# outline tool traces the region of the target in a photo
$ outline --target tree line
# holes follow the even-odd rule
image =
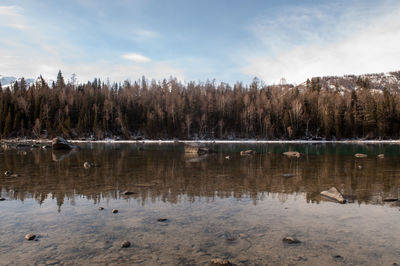
[[[381,87],[377,91],[367,77],[354,77],[353,83],[345,88],[341,85],[345,80],[336,79],[335,84],[326,87],[326,79],[314,78],[299,86],[289,85],[265,85],[255,78],[249,86],[238,82],[232,86],[226,83],[217,84],[213,81],[181,83],[175,77],[159,81],[142,79],[137,81],[110,84],[99,79],[82,84],[65,81],[60,70],[56,82],[50,85],[40,76],[35,83],[28,86],[23,78],[9,87],[0,90],[0,138],[28,137],[33,138],[49,138],[59,135],[69,138],[89,138],[100,139],[117,137],[124,139],[261,139],[269,140],[286,139],[396,139],[400,136],[400,96],[398,87]]]

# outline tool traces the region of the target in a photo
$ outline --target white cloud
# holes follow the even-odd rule
[[[16,6],[0,6],[0,15],[4,17],[0,20],[0,26],[3,26],[15,29],[22,30],[27,30],[29,27],[28,23],[25,20],[23,16],[19,12],[19,8]]]
[[[160,35],[156,32],[148,30],[143,29],[139,29],[134,32],[134,34],[133,39],[138,41],[142,41],[155,39],[160,37]]]
[[[289,23],[290,27],[282,32],[277,31],[265,33],[265,27],[260,26],[256,27],[262,49],[276,52],[271,54],[263,52],[246,53],[247,66],[242,68],[242,72],[251,76],[257,76],[269,83],[277,83],[281,77],[285,77],[290,82],[302,82],[309,77],[327,75],[360,74],[364,73],[383,72],[400,69],[400,37],[400,5],[391,6],[391,12],[383,12],[376,14],[366,14],[363,19],[352,12],[346,12],[334,20],[335,24],[317,25],[313,23],[307,24],[311,19],[313,12],[307,12],[303,17],[296,13],[296,18],[287,18],[297,23]],[[287,39],[290,33],[301,36],[296,45],[286,45]],[[316,21],[322,21],[332,19],[335,15],[319,12]],[[296,43],[295,40],[289,40],[291,44]]]
[[[122,58],[128,60],[139,63],[143,63],[150,62],[151,60],[150,58],[145,56],[138,53],[126,53],[121,56]]]

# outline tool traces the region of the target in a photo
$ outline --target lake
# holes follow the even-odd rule
[[[387,202],[383,199],[400,198],[400,145],[396,144],[248,144],[210,144],[216,152],[205,156],[185,154],[181,144],[108,143],[81,143],[82,150],[74,152],[58,152],[40,149],[0,150],[0,180],[1,196],[6,199],[0,202],[0,264],[20,265],[24,264],[89,264],[208,265],[212,258],[222,258],[239,265],[391,265],[400,262],[400,201]],[[348,199],[345,205],[321,198],[320,192],[335,186]],[[285,157],[282,153],[289,150],[301,152],[301,158]],[[251,156],[240,156],[239,151],[253,148],[258,153]],[[289,236],[302,241],[296,244],[283,243],[282,239]],[[24,236],[29,233],[36,234],[36,241],[27,241]],[[82,167],[86,160],[96,165],[88,170]],[[130,248],[120,248],[123,240],[131,241]],[[354,158],[355,152],[368,154],[368,158]],[[6,170],[14,172],[19,176],[4,176]],[[133,195],[123,195],[121,191],[132,191]],[[379,153],[385,153],[385,158],[377,158]],[[119,213],[111,213],[116,208]],[[230,161],[224,158],[231,155]]]

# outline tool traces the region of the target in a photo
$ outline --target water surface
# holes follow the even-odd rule
[[[139,144],[82,144],[82,150],[69,153],[53,152],[49,150],[0,150],[0,170],[17,172],[18,177],[0,176],[1,196],[7,200],[0,202],[0,264],[20,265],[25,264],[129,264],[207,265],[211,258],[225,258],[238,265],[273,265],[288,264],[311,265],[390,265],[395,262],[400,263],[400,202],[383,202],[385,198],[398,198],[400,193],[400,145],[308,144],[213,144],[216,153],[200,157],[184,153],[181,144]],[[344,205],[322,199],[318,193],[333,186],[338,188],[349,201]],[[297,237],[302,243],[294,245],[284,244],[281,239],[287,236]],[[300,158],[289,158],[281,154],[289,149],[303,153]],[[250,148],[256,150],[258,154],[251,156],[240,156],[238,151]],[[24,236],[28,233],[35,233],[38,237],[37,241],[25,241]],[[124,239],[132,243],[131,248],[123,249],[119,246]],[[96,167],[89,169],[82,168],[85,161],[95,162]],[[358,152],[369,154],[368,158],[358,159],[352,155]],[[121,195],[124,190],[135,192],[129,196]],[[376,158],[379,153],[385,153],[385,159]],[[119,209],[117,214],[112,214],[111,209]],[[226,160],[225,155],[230,155],[232,159]],[[160,217],[168,220],[159,223]],[[103,212],[97,209],[104,206]]]

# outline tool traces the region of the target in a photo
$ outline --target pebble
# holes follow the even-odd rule
[[[125,240],[125,241],[122,242],[121,245],[122,248],[126,248],[130,247],[131,243],[130,242]]]
[[[215,259],[211,259],[210,264],[210,266],[231,266],[232,264],[227,260],[219,258],[213,258]]]
[[[34,240],[36,237],[36,235],[32,234],[26,234],[25,237],[26,240]]]
[[[113,209],[112,212],[113,213],[118,213],[118,210],[117,209]]]
[[[293,237],[286,237],[282,239],[283,242],[289,244],[296,244],[301,243],[301,241]]]

